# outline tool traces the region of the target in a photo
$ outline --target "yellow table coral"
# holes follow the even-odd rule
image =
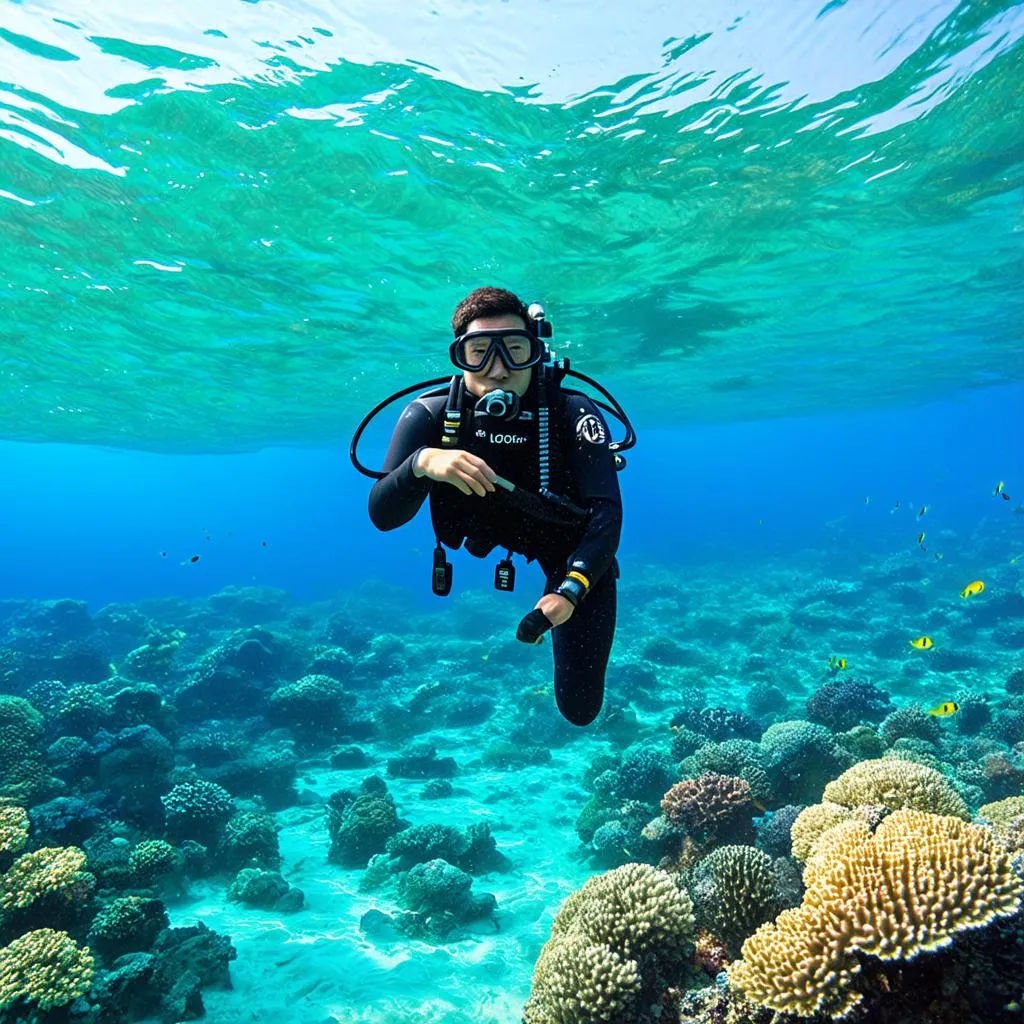
[[[865,805],[877,805],[893,810],[907,808],[969,820],[970,814],[966,804],[949,779],[936,770],[914,762],[891,758],[884,758],[859,762],[826,785],[823,796],[824,801],[852,808]]]
[[[872,955],[883,960],[905,960],[947,946],[961,933],[1017,912],[1024,897],[1024,882],[1012,869],[1010,856],[998,846],[989,830],[952,818],[904,808],[887,817],[872,836],[865,822],[853,820],[837,824],[821,838],[805,869],[806,892],[801,907],[785,911],[771,924],[764,925],[742,945],[742,959],[729,968],[729,982],[752,1000],[770,1008],[806,1016],[822,1011],[840,1020],[862,1000],[852,986],[860,966],[856,954]]]

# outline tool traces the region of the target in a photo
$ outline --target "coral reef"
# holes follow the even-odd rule
[[[699,862],[691,873],[689,885],[697,923],[723,943],[730,957],[736,956],[743,941],[761,925],[772,919],[782,910],[772,860],[767,854],[746,845],[728,845],[717,848]]]
[[[890,814],[873,833],[862,821],[848,821],[830,830],[809,859],[805,873],[807,892],[801,907],[783,912],[774,923],[764,925],[742,946],[742,959],[729,967],[729,981],[750,999],[778,1011],[807,1016],[822,1012],[841,1018],[849,1014],[864,998],[855,986],[864,956],[903,961],[948,946],[962,933],[1018,913],[1024,893],[1024,881],[1013,871],[1008,854],[1000,849],[986,830],[952,817],[903,808]]]
[[[964,801],[947,778],[931,768],[909,761],[885,758],[860,762],[825,786],[823,800],[853,808],[862,805],[882,806],[892,810],[905,808],[968,819],[970,814]]]
[[[744,837],[753,841],[754,835],[752,820],[754,808],[749,784],[741,778],[710,773],[705,773],[696,779],[680,781],[665,793],[661,802],[661,809],[667,821],[699,840],[724,840],[728,837],[739,842]]]
[[[523,1013],[526,1024],[591,1024],[619,1020],[645,1024],[652,1019],[647,1008],[660,1002],[661,994],[668,985],[679,980],[695,931],[691,899],[672,876],[647,865],[631,863],[594,877],[564,901],[554,921],[551,935],[536,963],[531,994]]]
[[[88,948],[79,947],[68,933],[45,928],[27,932],[0,950],[0,1011],[9,1010],[19,1005],[45,1011],[70,1004],[89,990],[94,977],[94,960]]]

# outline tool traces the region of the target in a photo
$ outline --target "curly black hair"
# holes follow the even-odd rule
[[[454,312],[451,323],[455,338],[466,332],[467,325],[477,318],[507,315],[519,316],[527,327],[531,324],[527,306],[511,291],[494,287],[482,287],[476,289],[460,302]]]

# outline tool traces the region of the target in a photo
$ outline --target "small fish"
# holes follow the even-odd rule
[[[834,675],[840,671],[843,671],[847,669],[848,665],[847,659],[834,656],[829,658],[828,666],[830,673]]]
[[[993,496],[999,496],[1004,500],[1011,500],[1010,496],[1006,493],[1004,481],[1000,480],[994,489]]]
[[[265,547],[267,546],[267,542],[268,541],[264,540],[261,542],[261,546]]]
[[[923,635],[909,641],[910,645],[915,648],[921,650],[926,650],[932,648],[934,645],[932,638],[926,635]]]
[[[929,506],[925,504],[926,505],[922,505],[917,515],[917,519],[919,520],[925,515],[929,508]]]
[[[864,504],[866,505],[870,503],[870,496],[865,496],[864,500]]]
[[[890,510],[890,514],[892,514],[899,510],[901,506],[901,502],[898,498]]]
[[[926,535],[925,531],[922,531],[917,538],[917,544],[922,547],[925,539]]]
[[[936,560],[942,560],[943,556],[943,554],[939,552],[934,552],[934,556]]]
[[[959,711],[959,705],[955,702],[944,702],[928,710],[927,714],[938,717],[946,717],[954,714]]]
[[[984,582],[980,580],[975,580],[967,585],[960,593],[961,599],[965,599],[983,592],[985,588]]]

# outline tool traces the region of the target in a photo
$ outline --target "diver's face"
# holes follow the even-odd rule
[[[463,370],[465,386],[472,395],[479,397],[495,389],[510,391],[520,396],[524,395],[529,386],[533,368],[511,370],[505,366],[500,356],[496,353],[488,364],[478,371]],[[484,330],[515,329],[525,329],[526,325],[522,318],[515,315],[508,314],[499,316],[476,318],[468,324],[465,333]]]

